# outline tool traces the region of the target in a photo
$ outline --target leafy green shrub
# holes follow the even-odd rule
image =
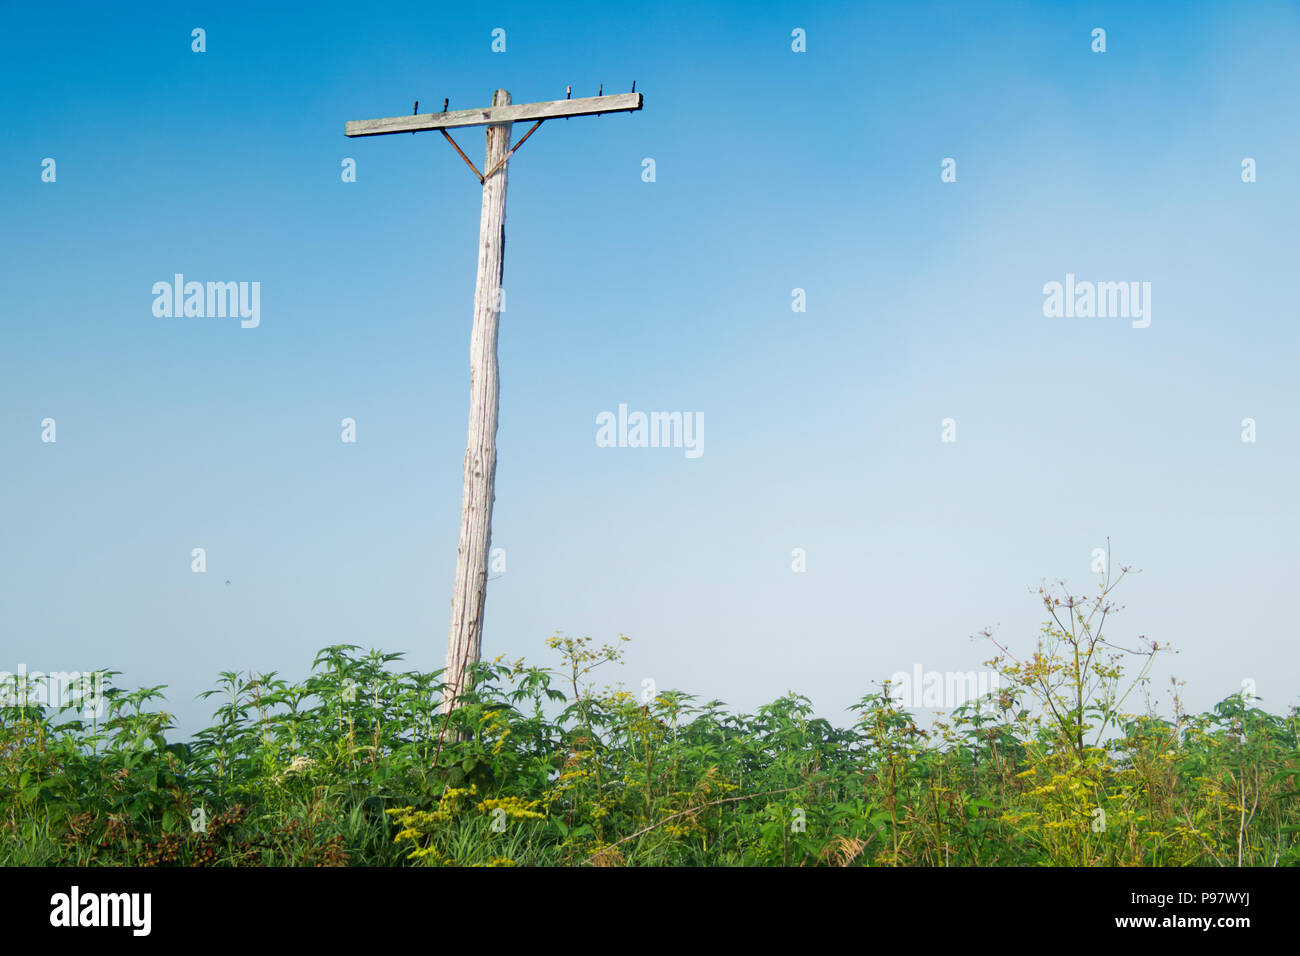
[[[442,675],[392,670],[400,656],[339,644],[320,651],[305,682],[290,683],[272,674],[220,674],[214,723],[186,743],[168,742],[171,716],[152,707],[161,687],[126,691],[107,683],[103,721],[88,721],[70,704],[55,709],[28,704],[0,707],[0,864],[261,865],[1277,865],[1300,864],[1300,714],[1269,715],[1238,694],[1205,714],[1161,716],[1124,711],[1162,647],[1124,648],[1104,636],[1114,584],[1104,580],[1097,599],[1075,598],[1064,587],[1040,592],[1049,618],[1032,653],[1020,660],[995,640],[1004,687],[922,729],[885,687],[857,702],[850,727],[837,727],[815,715],[808,699],[791,693],[746,716],[674,691],[640,703],[624,689],[592,686],[593,671],[621,659],[621,647],[556,635],[547,643],[561,658],[557,669],[497,661],[474,664],[458,710],[441,714]],[[1125,658],[1141,661],[1136,677],[1124,680]]]

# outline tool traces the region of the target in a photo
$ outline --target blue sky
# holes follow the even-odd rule
[[[1114,560],[1144,569],[1123,585],[1115,639],[1147,635],[1179,649],[1156,673],[1186,680],[1186,703],[1205,708],[1251,680],[1270,711],[1296,703],[1297,643],[1284,597],[1294,586],[1299,449],[1295,278],[1300,15],[1293,4],[1092,4],[366,5],[222,3],[129,8],[0,6],[3,244],[0,260],[0,468],[9,505],[0,515],[0,670],[122,669],[127,685],[163,683],[186,731],[211,711],[193,698],[227,668],[301,675],[320,646],[346,642],[403,652],[421,670],[442,666],[459,517],[480,188],[438,133],[346,140],[344,121],[485,104],[500,86],[518,103],[638,88],[643,112],[546,123],[510,163],[494,545],[506,549],[507,572],[489,584],[484,652],[547,661],[550,633],[633,638],[620,679],[720,698],[748,710],[794,688],[832,718],[897,670],[977,670],[991,650],[970,636],[989,626],[1019,651],[1031,648],[1041,614],[1032,591],[1046,577],[1090,591],[1092,551],[1112,539]],[[1087,280],[1151,282],[1151,323],[1043,316],[1043,286],[1070,273]],[[178,273],[192,280],[260,282],[261,322],[154,316],[152,285]],[[596,447],[595,416],[618,408],[701,413],[705,450]],[[482,130],[462,130],[456,139],[481,164]],[[193,547],[206,549],[208,573],[190,572]],[[342,418],[357,420],[357,443],[340,441]],[[191,51],[192,28],[206,29],[206,53]],[[792,549],[806,549],[807,572],[792,572]],[[40,441],[45,417],[57,421],[57,442]],[[806,30],[807,52],[791,51],[792,29]],[[1243,158],[1257,161],[1257,182],[1242,182]],[[506,52],[491,52],[492,29],[506,30]],[[806,290],[807,312],[791,311],[793,289]],[[1242,442],[1242,419],[1256,420],[1257,441]],[[940,441],[943,419],[956,421],[957,441]]]

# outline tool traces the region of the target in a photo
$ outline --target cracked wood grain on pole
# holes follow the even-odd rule
[[[494,494],[499,396],[497,343],[504,253],[504,228],[508,164],[483,184],[478,262],[470,351],[471,391],[467,448],[464,462],[462,511],[444,680],[452,689],[443,695],[443,712],[452,711],[464,686],[467,665],[480,660],[482,630]],[[486,131],[485,169],[490,169],[509,152],[511,124],[491,124]],[[498,89],[494,95],[494,110],[510,102],[509,92]]]

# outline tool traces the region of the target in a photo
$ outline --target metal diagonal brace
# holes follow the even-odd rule
[[[494,167],[485,175],[481,174],[473,163],[466,155],[446,130],[441,128],[439,130],[472,171],[481,184],[485,184],[486,180],[496,173],[540,126],[544,120],[537,120],[530,129]]]
[[[475,176],[481,184],[485,184],[485,177],[481,174],[473,163],[460,148],[444,128],[439,130],[473,172]]]
[[[527,140],[542,124],[544,120],[539,119],[530,129],[511,149],[487,174],[483,181],[495,174]]]

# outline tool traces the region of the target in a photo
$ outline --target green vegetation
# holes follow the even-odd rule
[[[809,700],[791,693],[747,716],[670,691],[643,703],[624,690],[594,687],[592,670],[621,658],[621,648],[558,636],[548,642],[561,659],[558,670],[498,661],[476,665],[464,705],[447,718],[439,712],[440,675],[391,671],[398,656],[336,645],[321,651],[302,685],[265,675],[221,674],[214,724],[188,743],[168,743],[169,714],[149,708],[162,688],[105,689],[106,714],[95,726],[76,718],[75,708],[12,705],[0,708],[0,863],[8,865],[1047,865],[1294,865],[1300,862],[1300,712],[1272,716],[1237,694],[1202,715],[1169,715],[1125,713],[1163,646],[1118,647],[1102,636],[1114,584],[1104,580],[1094,599],[1074,598],[1061,586],[1039,592],[1050,616],[1031,653],[1019,660],[989,634],[1003,686],[980,705],[968,703],[924,731],[884,688],[859,700],[845,729],[813,716]],[[1135,678],[1124,678],[1126,660],[1140,665]]]

